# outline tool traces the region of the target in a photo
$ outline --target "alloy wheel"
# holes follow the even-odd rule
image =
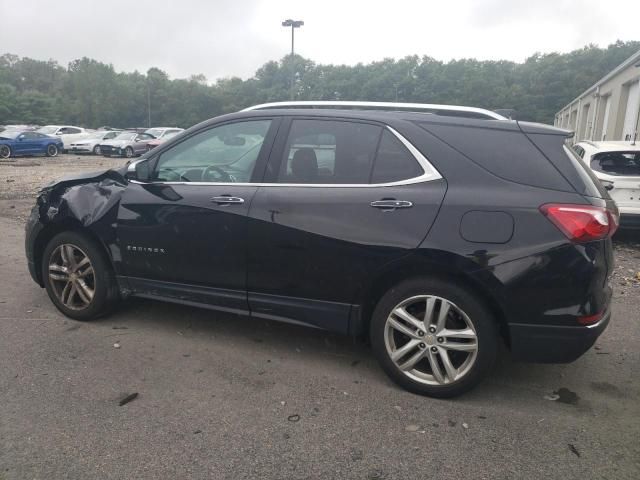
[[[58,148],[54,145],[49,145],[47,148],[47,154],[52,157],[56,156],[58,153]]]
[[[97,145],[93,148],[93,152],[95,155],[99,155],[101,152],[100,146],[98,145]]]
[[[3,158],[9,158],[11,154],[11,151],[9,147],[5,145],[1,145],[3,146],[0,146],[0,157]]]
[[[73,310],[81,310],[86,308],[90,305],[95,293],[95,273],[90,259],[84,251],[72,244],[60,244],[53,252],[49,261],[49,277],[52,289],[58,300],[66,307]]]
[[[128,158],[132,158],[134,155],[133,149],[131,147],[127,147],[125,150],[125,156]]]
[[[445,385],[461,380],[471,369],[476,361],[478,350],[478,340],[475,328],[467,314],[449,300],[437,296],[421,295],[406,299],[394,307],[386,320],[384,332],[384,340],[387,353],[394,364],[403,374],[415,381],[429,385]]]

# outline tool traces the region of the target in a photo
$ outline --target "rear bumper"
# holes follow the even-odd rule
[[[566,363],[574,361],[590,349],[609,324],[612,310],[608,309],[600,320],[595,324],[587,326],[554,326],[548,325],[514,324],[509,325],[512,355],[514,359],[527,362],[546,363]]]
[[[640,213],[637,214],[633,213],[621,213],[620,218],[620,228],[627,228],[640,229]]]

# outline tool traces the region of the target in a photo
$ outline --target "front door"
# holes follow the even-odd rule
[[[246,292],[246,225],[248,208],[258,188],[252,184],[257,173],[256,165],[267,155],[273,138],[276,121],[269,119],[239,121],[214,126],[198,132],[162,151],[151,160],[153,172],[149,183],[129,183],[121,200],[118,215],[118,241],[122,258],[118,274],[127,277],[130,288],[139,294],[174,297],[184,302],[208,303],[232,311],[247,311]]]
[[[435,218],[446,189],[444,180],[419,152],[413,153],[400,135],[383,125],[341,120],[300,119],[292,120],[288,133],[280,134],[267,171],[273,172],[272,183],[264,183],[257,192],[249,212],[248,296],[252,315],[299,322],[346,333],[351,306],[357,301],[357,291],[387,264],[408,254],[420,244]]]

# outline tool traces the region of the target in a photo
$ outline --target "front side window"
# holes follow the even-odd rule
[[[344,121],[302,119],[293,121],[289,134],[278,176],[278,183],[327,184],[364,184],[368,183],[378,142],[382,128],[374,125]]]
[[[154,179],[158,181],[191,182],[247,183],[251,181],[251,177],[261,149],[272,121],[270,119],[239,122],[218,126],[199,133],[179,143],[161,154],[157,162],[154,175]]]

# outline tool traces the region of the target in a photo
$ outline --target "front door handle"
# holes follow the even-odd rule
[[[413,204],[411,201],[391,199],[382,199],[384,200],[372,201],[370,204],[371,207],[377,208],[385,210],[392,210],[400,208],[409,208],[413,206]]]
[[[244,200],[243,198],[227,195],[220,196],[211,197],[211,201],[220,205],[228,205],[243,204]]]

